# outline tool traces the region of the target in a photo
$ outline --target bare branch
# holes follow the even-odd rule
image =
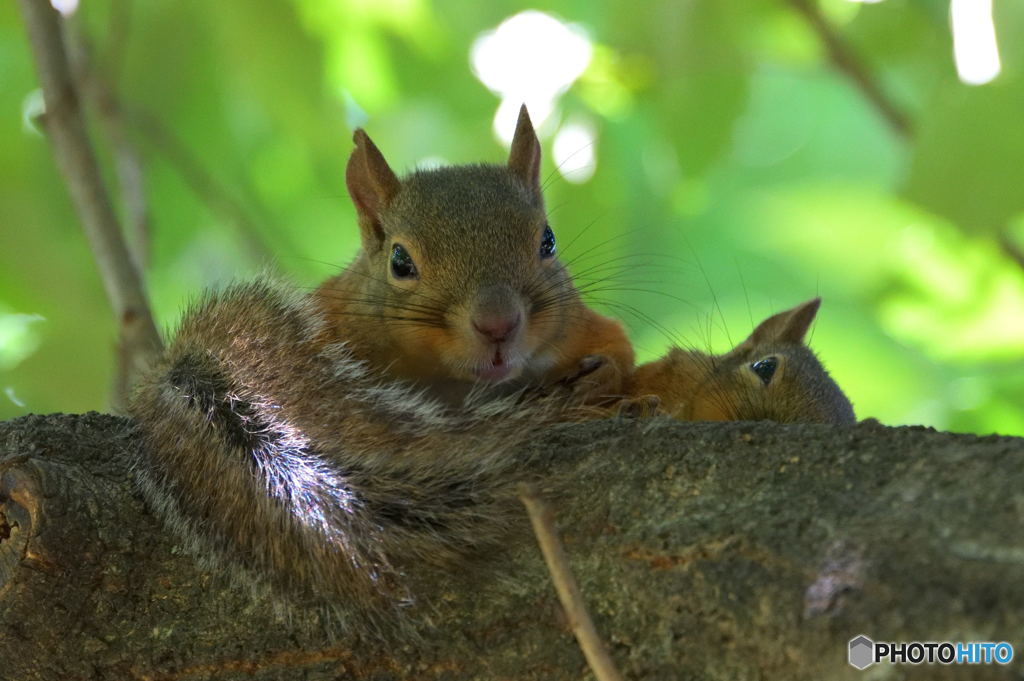
[[[140,156],[130,139],[123,109],[110,81],[100,71],[94,58],[92,46],[77,21],[67,21],[65,39],[73,73],[77,82],[82,86],[87,102],[97,114],[104,131],[112,146],[123,214],[131,239],[129,246],[138,271],[143,272],[147,268],[150,255],[150,214],[145,192],[145,174]]]
[[[623,681],[622,677],[606,649],[589,615],[579,588],[570,568],[565,550],[555,530],[553,513],[549,505],[542,499],[534,486],[523,484],[519,489],[520,499],[526,508],[547,566],[571,628],[597,681]]]
[[[104,73],[113,89],[117,90],[124,61],[124,55],[131,31],[134,13],[134,0],[111,0],[108,24],[105,41],[105,57],[102,64]]]
[[[185,144],[155,116],[143,110],[133,110],[128,113],[134,126],[151,146],[168,162],[194,194],[233,225],[246,248],[251,261],[264,264],[272,260],[272,252],[262,237],[245,204],[234,197],[213,177]]]
[[[896,103],[891,100],[872,76],[863,62],[822,14],[815,0],[788,0],[791,5],[802,15],[823,44],[834,67],[848,78],[874,107],[897,135],[907,141],[913,141],[914,130],[909,118]],[[1005,227],[996,233],[996,238],[1004,254],[1024,269],[1024,252],[1009,235]]]
[[[895,133],[902,137],[911,137],[913,133],[912,126],[908,117],[885,93],[881,87],[874,79],[865,64],[822,14],[815,0],[789,0],[790,4],[802,15],[823,44],[833,65],[841,72],[846,75],[877,110]]]
[[[998,240],[1001,248],[1006,255],[1024,269],[1024,251],[1007,229],[1002,229],[998,235]]]
[[[28,32],[45,103],[45,127],[52,143],[56,162],[68,186],[71,197],[93,251],[108,298],[119,322],[121,346],[130,349],[132,370],[143,366],[162,346],[144,291],[140,274],[132,262],[108,194],[103,184],[99,166],[87,134],[63,42],[59,16],[47,0],[18,0]]]

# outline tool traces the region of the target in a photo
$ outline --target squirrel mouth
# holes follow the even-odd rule
[[[501,350],[497,349],[488,363],[474,368],[474,372],[481,380],[492,382],[498,382],[508,377],[512,372],[513,368],[508,362],[506,357],[502,355]]]

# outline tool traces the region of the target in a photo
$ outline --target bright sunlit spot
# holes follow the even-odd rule
[[[850,0],[848,1],[858,3],[865,4],[876,4],[882,1],[883,0]]]
[[[300,523],[319,532],[338,547],[350,552],[347,536],[339,529],[338,515],[355,513],[359,499],[350,491],[346,480],[336,472],[336,466],[311,450],[309,440],[302,430],[277,416],[280,406],[269,403],[253,403],[257,416],[252,423],[263,423],[263,432],[273,433],[274,447],[257,446],[250,451],[252,462],[260,471],[269,494],[281,502]]]
[[[4,389],[4,393],[7,398],[14,404],[19,407],[26,407],[25,403],[16,396],[14,388],[11,386],[9,386]]]
[[[448,160],[442,156],[432,155],[420,159],[415,165],[415,170],[431,170],[451,164]]]
[[[588,125],[580,123],[569,123],[562,126],[553,141],[553,155],[558,171],[567,181],[578,184],[583,183],[591,178],[596,168],[595,153],[595,135],[593,129]]]
[[[0,305],[0,369],[7,370],[12,369],[36,350],[41,340],[34,326],[39,322],[44,321],[44,317],[37,314],[28,314],[8,313],[4,312],[4,308]]]
[[[542,12],[530,10],[515,15],[501,23],[495,30],[483,33],[472,45],[470,57],[474,72],[479,79],[502,99],[494,120],[495,133],[507,144],[511,142],[520,105],[526,103],[535,127],[539,128],[553,111],[557,99],[585,70],[591,61],[592,45],[584,31],[577,26],[564,23]]]
[[[72,15],[77,9],[79,4],[79,0],[50,0],[50,4],[62,15],[66,17]]]
[[[989,82],[999,74],[1001,67],[993,19],[991,0],[951,0],[950,9],[955,61],[958,74],[961,81],[970,85],[981,85]]]
[[[27,94],[22,101],[22,128],[24,132],[36,135],[43,135],[37,122],[39,118],[45,111],[45,106],[41,89],[34,89]]]

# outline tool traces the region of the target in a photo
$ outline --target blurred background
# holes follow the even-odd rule
[[[768,315],[820,294],[824,302],[810,341],[863,417],[967,432],[1024,434],[1024,45],[1024,4],[1014,0],[710,0],[479,2],[447,0],[145,0],[61,0],[55,3],[67,15],[106,176],[144,271],[159,325],[172,328],[185,302],[203,288],[274,267],[309,287],[344,265],[358,245],[353,210],[345,190],[344,172],[353,127],[365,126],[396,170],[440,163],[503,161],[519,104],[526,101],[542,138],[548,207],[564,258],[591,287],[591,303],[626,322],[642,359],[657,357],[671,341],[725,352]],[[105,410],[114,374],[116,327],[89,249],[37,121],[42,102],[17,4],[4,2],[0,15],[0,419],[33,412]]]

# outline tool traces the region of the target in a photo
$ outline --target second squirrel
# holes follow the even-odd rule
[[[621,408],[628,413],[648,413],[656,404],[663,411],[680,420],[697,421],[758,420],[852,424],[856,420],[850,402],[813,353],[804,343],[804,338],[819,309],[820,299],[816,298],[764,320],[746,340],[725,355],[712,355],[695,350],[674,348],[662,358],[638,367],[632,378],[629,391],[633,398],[624,402]]]
[[[476,164],[415,171],[399,180],[369,137],[360,129],[354,135],[356,146],[347,166],[346,183],[358,213],[362,247],[352,263],[337,276],[325,281],[316,293],[337,339],[346,341],[352,352],[376,369],[457,402],[475,385],[538,386],[573,377],[577,395],[592,403],[621,395],[623,379],[633,368],[633,350],[620,324],[585,307],[557,253],[555,234],[546,217],[540,182],[540,145],[526,110],[522,107],[507,165]]]

